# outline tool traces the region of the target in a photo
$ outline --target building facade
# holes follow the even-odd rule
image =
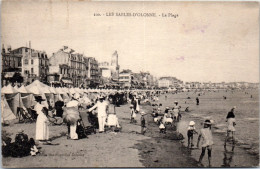
[[[132,71],[128,69],[129,70],[123,70],[123,71],[119,73],[119,79],[120,87],[123,88],[131,88],[132,86],[132,80],[133,78]]]
[[[22,70],[22,54],[16,53],[15,53],[12,51],[10,45],[6,50],[3,44],[2,46],[2,53],[1,51],[2,58],[1,81],[2,86],[5,85],[9,85],[7,84],[15,82],[15,78],[14,77],[16,73],[22,77],[18,80],[18,82],[23,83],[23,77],[21,76]]]
[[[7,53],[4,49],[2,52],[2,72],[4,79],[8,74],[10,79],[11,75],[12,76],[10,72],[17,73],[19,73],[22,78],[23,78],[22,82],[25,84],[29,84],[35,80],[39,80],[42,82],[47,84],[47,76],[49,72],[49,60],[46,53],[43,51],[36,50],[31,48],[31,44],[29,42],[29,48],[27,47],[22,47],[12,50],[8,47]]]
[[[50,57],[50,70],[49,79],[51,84],[55,84],[59,83],[62,86],[86,87],[90,84],[91,74],[90,76],[91,69],[88,65],[93,65],[88,61],[92,60],[82,54],[78,53],[77,53],[72,49],[65,46],[63,48],[59,50]]]

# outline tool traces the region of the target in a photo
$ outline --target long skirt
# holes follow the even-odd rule
[[[49,138],[49,128],[47,124],[48,119],[47,118],[44,114],[39,114],[37,118],[36,125],[36,140],[48,140]]]

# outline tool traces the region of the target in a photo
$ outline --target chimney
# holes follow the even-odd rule
[[[31,57],[31,41],[29,41],[29,57]]]
[[[4,44],[2,44],[2,53],[5,54],[5,51]]]
[[[7,49],[9,53],[11,50],[11,45],[9,45]]]

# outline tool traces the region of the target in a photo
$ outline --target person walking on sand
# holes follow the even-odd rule
[[[204,124],[204,128],[201,129],[199,133],[197,144],[197,147],[199,147],[199,144],[202,137],[202,143],[201,148],[202,146],[202,150],[199,160],[199,165],[202,166],[202,160],[205,154],[206,148],[208,151],[208,158],[209,166],[211,166],[211,156],[213,141],[212,133],[211,128],[211,121],[209,120],[205,120]]]
[[[130,123],[136,123],[135,117],[136,119],[136,114],[134,108],[134,107],[131,103],[130,108],[131,112],[130,119]]]
[[[143,134],[144,135],[146,131],[146,121],[144,116],[145,114],[142,110],[141,115],[141,134]]]
[[[48,119],[46,115],[46,112],[44,111],[44,107],[41,103],[42,101],[46,101],[40,96],[36,96],[35,99],[35,100],[37,103],[34,107],[34,109],[38,115],[37,117],[36,124],[36,135],[35,139],[39,141],[39,143],[43,142],[47,142],[49,139],[49,134]]]
[[[176,104],[174,105],[172,111],[173,109],[173,118],[175,121],[179,121],[180,115],[179,117],[180,113],[180,108],[182,107],[178,105],[178,101],[173,102]]]
[[[194,121],[190,121],[189,124],[189,126],[187,131],[188,143],[188,147],[192,147],[191,148],[194,146],[193,143],[193,134],[198,134],[195,128],[195,122]]]
[[[231,132],[231,138],[234,143],[235,141],[235,137],[234,139],[235,135],[235,130],[236,132],[235,128],[236,122],[235,118],[234,111],[236,108],[236,106],[235,106],[230,110],[232,111],[228,112],[226,119],[227,124],[228,122],[227,131],[227,135],[225,141],[225,145],[228,139],[229,139],[230,134]]]
[[[78,120],[80,119],[79,110],[79,104],[78,100],[80,97],[81,96],[77,93],[76,93],[72,96],[71,101],[69,101],[66,105],[66,107],[64,107],[64,111],[63,118],[64,120],[67,124],[68,130],[68,134],[67,138],[69,139],[69,138],[73,140],[78,140],[78,134],[76,132]]]
[[[104,101],[105,97],[106,96],[101,96],[100,95],[99,100],[92,108],[88,109],[88,112],[90,112],[97,108],[97,112],[99,127],[99,133],[100,133],[104,132],[105,124],[107,116],[108,105],[107,102]]]
[[[199,99],[200,98],[196,97],[196,105],[199,105]]]

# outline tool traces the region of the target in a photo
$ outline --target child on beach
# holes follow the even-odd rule
[[[141,115],[141,134],[143,134],[144,135],[146,131],[146,121],[144,116],[145,114],[142,110]]]
[[[235,130],[236,132],[235,127],[236,123],[234,111],[236,108],[236,106],[234,106],[228,114],[226,118],[226,122],[228,123],[227,131],[227,135],[225,141],[225,145],[226,143],[229,138],[229,137],[231,133],[231,138],[234,143],[235,141]]]
[[[194,121],[190,121],[189,124],[188,130],[187,130],[188,144],[188,148],[190,145],[191,149],[194,145],[193,142],[193,134],[197,134],[197,132],[195,128],[195,122]]]
[[[213,142],[213,140],[211,128],[211,124],[212,124],[210,120],[204,120],[206,121],[202,124],[204,124],[204,128],[201,129],[199,135],[197,143],[197,147],[199,147],[199,143],[202,137],[202,150],[199,160],[199,165],[202,166],[202,162],[201,164],[203,158],[205,154],[206,148],[208,151],[208,158],[209,166],[211,166],[211,154]]]
[[[134,105],[130,105],[131,112],[130,123],[136,123],[135,116],[136,118],[136,114],[134,109]]]

